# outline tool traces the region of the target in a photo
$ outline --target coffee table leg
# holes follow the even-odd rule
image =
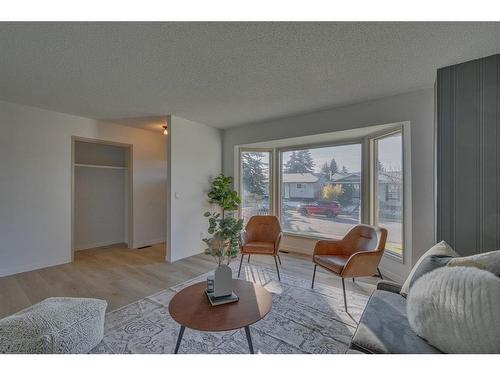
[[[179,349],[182,338],[184,333],[185,328],[186,327],[181,325],[177,341],[175,349],[174,354],[177,354]]]
[[[250,326],[245,326],[245,331],[249,347],[251,355],[252,354],[254,354],[254,351],[251,337],[250,330]]]

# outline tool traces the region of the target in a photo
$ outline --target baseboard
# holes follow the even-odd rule
[[[312,252],[309,250],[305,249],[301,247],[297,247],[285,245],[286,246],[280,246],[280,250],[286,251],[292,253],[294,253],[304,255],[308,255],[312,256]]]
[[[54,261],[50,262],[46,261],[30,264],[21,265],[14,267],[8,267],[0,270],[0,277],[8,276],[16,274],[35,270],[64,264],[71,263],[71,258],[60,261]]]
[[[138,242],[133,244],[133,248],[137,249],[138,248],[140,247],[153,245],[166,242],[166,238],[164,237],[162,238],[161,238],[145,241]]]
[[[169,255],[170,257],[172,253],[176,254],[177,253],[175,250],[170,253],[167,251],[165,258],[166,262],[169,263],[173,263],[180,260],[184,259],[204,253],[204,251],[205,250],[201,249],[199,251],[187,254],[183,254],[180,256],[169,259]]]
[[[113,241],[108,241],[91,243],[80,245],[75,245],[75,251],[78,251],[90,249],[101,247],[114,245],[124,243],[126,243],[126,241],[120,240],[117,240]]]

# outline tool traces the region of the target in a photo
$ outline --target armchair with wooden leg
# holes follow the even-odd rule
[[[281,261],[279,257],[279,246],[282,233],[280,224],[278,218],[275,216],[252,216],[246,226],[245,230],[242,234],[241,256],[238,274],[238,278],[240,275],[244,255],[248,255],[248,262],[250,262],[250,254],[261,255],[270,255],[274,257],[278,278],[280,281],[280,274],[278,265],[278,261],[281,266]]]
[[[368,277],[377,274],[382,278],[382,276],[378,267],[385,249],[387,234],[387,230],[383,228],[368,225],[360,224],[352,228],[342,240],[322,240],[317,242],[315,246],[313,255],[314,269],[311,288],[314,288],[314,283],[317,265],[336,274],[342,278],[342,283],[345,309],[347,312],[347,302],[345,290],[345,278]]]

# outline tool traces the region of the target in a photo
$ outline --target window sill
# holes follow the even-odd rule
[[[323,240],[339,240],[342,238],[340,237],[326,237],[310,235],[296,233],[292,232],[285,231],[281,232],[286,236],[296,238],[316,241]],[[404,253],[403,256],[398,255],[386,250],[384,253],[383,257],[388,260],[402,264],[405,264],[404,259]]]
[[[398,255],[392,252],[386,250],[384,253],[383,257],[392,261],[402,264],[404,264],[404,252],[403,255]]]
[[[282,231],[283,234],[290,237],[291,237],[314,240],[318,241],[321,240],[338,240],[342,238],[343,237],[333,237],[319,236],[303,234],[285,231]]]

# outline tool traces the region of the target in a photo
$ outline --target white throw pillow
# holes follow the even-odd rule
[[[461,266],[474,267],[486,270],[500,277],[500,250],[484,253],[476,254],[471,256],[463,257],[458,257],[451,260],[446,266],[452,267]]]
[[[400,294],[406,297],[408,293],[411,281],[416,270],[419,266],[423,259],[429,256],[434,255],[457,257],[459,256],[444,240],[435,245],[422,255],[412,269],[401,289]]]
[[[500,353],[500,278],[490,272],[472,267],[442,267],[424,275],[417,280],[410,290],[407,300],[407,313],[410,326],[418,335],[425,339],[432,345],[446,353]]]

